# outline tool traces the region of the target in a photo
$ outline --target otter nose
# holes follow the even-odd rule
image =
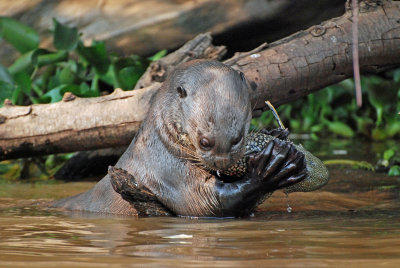
[[[214,167],[218,170],[224,170],[228,168],[230,164],[230,159],[229,155],[221,156],[216,155],[214,159]]]

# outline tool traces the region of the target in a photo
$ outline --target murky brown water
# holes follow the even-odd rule
[[[0,184],[0,267],[205,267],[400,267],[400,178],[381,175],[367,171],[330,167],[331,179],[327,186],[316,192],[291,194],[287,200],[283,193],[277,192],[263,204],[254,216],[246,219],[133,218],[126,218],[109,215],[81,214],[69,214],[47,209],[43,204],[51,200],[76,193],[92,187],[93,183],[80,183],[45,185],[31,184]],[[368,155],[361,146],[352,151],[364,160]],[[324,150],[324,159],[333,158],[332,149]],[[293,209],[292,214],[286,211],[288,201]],[[350,154],[339,158],[357,158]],[[344,151],[347,144],[336,147]],[[317,155],[322,147],[316,147]]]

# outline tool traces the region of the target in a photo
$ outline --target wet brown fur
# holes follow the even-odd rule
[[[215,189],[216,185],[220,183],[216,178],[204,170],[214,170],[230,166],[244,155],[244,138],[247,134],[251,117],[251,108],[248,93],[248,85],[236,71],[218,62],[197,60],[181,65],[163,84],[158,93],[153,96],[147,119],[143,123],[138,133],[116,165],[133,175],[139,185],[143,185],[156,195],[160,202],[178,215],[208,216],[221,215],[223,209]],[[58,201],[54,206],[72,210],[81,210],[95,212],[131,215],[137,215],[137,212],[130,203],[124,200],[111,188],[110,178],[107,174],[93,189],[79,195]],[[200,150],[199,141],[200,136],[210,137],[215,140],[215,146],[209,151]],[[187,91],[187,97],[181,98],[177,91],[179,85]],[[233,146],[231,141],[240,136],[244,137],[239,144]]]

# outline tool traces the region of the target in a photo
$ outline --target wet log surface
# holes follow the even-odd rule
[[[174,215],[169,210],[160,203],[155,195],[149,190],[143,186],[140,187],[136,182],[134,177],[126,171],[122,169],[110,166],[108,170],[108,175],[110,176],[113,189],[118,193],[135,208],[138,216],[169,216]]]

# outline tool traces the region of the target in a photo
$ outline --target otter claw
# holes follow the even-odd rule
[[[272,141],[268,143],[268,145],[262,151],[254,155],[249,156],[247,163],[251,174],[256,174],[257,176],[261,176],[261,172],[263,168],[264,163],[267,163],[271,155],[274,145],[274,141]]]
[[[265,178],[270,176],[276,172],[283,163],[283,162],[286,158],[289,152],[290,148],[291,147],[286,146],[279,152],[277,154],[267,165],[264,169],[263,177]]]
[[[294,176],[292,176],[285,180],[282,180],[278,185],[278,189],[285,188],[300,182],[306,178],[308,174],[306,170],[304,170],[298,174]]]

